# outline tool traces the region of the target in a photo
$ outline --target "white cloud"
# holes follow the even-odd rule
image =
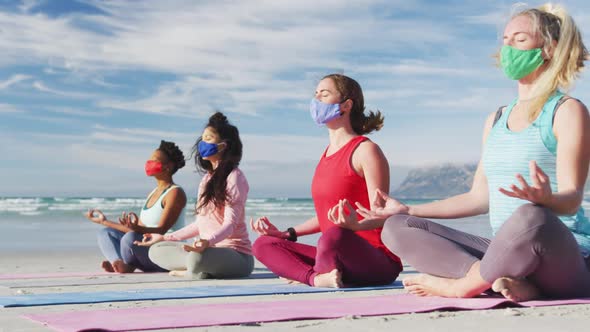
[[[31,78],[29,75],[18,74],[14,74],[16,75],[13,75],[8,79],[4,81],[0,81],[0,90],[3,90],[11,86],[23,81],[27,80]]]
[[[250,78],[237,80],[230,77],[222,76],[204,78],[193,76],[185,77],[175,81],[162,84],[154,95],[141,99],[129,101],[113,100],[103,100],[98,103],[99,107],[152,113],[164,115],[170,115],[194,118],[202,118],[210,115],[212,111],[221,110],[236,113],[254,115],[259,114],[262,105],[270,106],[275,105],[282,101],[288,101],[293,102],[307,99],[311,94],[308,83],[301,84],[291,81],[272,80],[253,73]]]
[[[2,95],[22,101],[5,100],[0,112],[27,123],[9,131],[10,158],[32,166],[62,167],[82,181],[115,188],[134,187],[141,181],[143,163],[162,138],[179,144],[187,156],[198,133],[169,131],[157,128],[158,116],[177,116],[181,119],[161,118],[167,122],[185,122],[187,118],[206,119],[214,108],[236,114],[250,126],[240,126],[244,145],[243,169],[247,170],[252,187],[259,193],[268,190],[280,193],[281,185],[307,193],[313,169],[329,140],[323,131],[318,137],[291,128],[307,128],[300,123],[285,122],[276,110],[302,110],[293,119],[301,122],[316,83],[325,74],[336,71],[355,77],[363,86],[367,108],[382,110],[387,119],[385,129],[370,137],[380,144],[393,166],[455,161],[472,161],[478,157],[482,118],[502,103],[509,102],[515,92],[511,83],[502,80],[489,57],[498,42],[490,37],[490,31],[509,9],[495,4],[467,2],[458,9],[436,1],[367,0],[352,3],[338,0],[327,0],[319,4],[311,0],[293,1],[252,0],[236,1],[122,1],[84,0],[108,14],[69,13],[62,15],[46,15],[36,10],[38,2],[26,1],[18,13],[0,12],[0,67],[11,73],[18,67],[36,77],[16,73],[0,82]],[[589,32],[587,3],[569,1],[570,8],[580,8],[574,14],[583,31]],[[573,96],[590,101],[590,90],[583,80]],[[181,175],[187,183],[195,183],[195,176],[188,167]],[[34,87],[25,96],[16,87]],[[106,174],[124,174],[114,182]],[[152,113],[148,118],[126,112]],[[265,126],[257,127],[256,122],[264,117]],[[84,188],[81,184],[67,183],[72,188]],[[288,133],[274,134],[284,127]]]
[[[32,83],[32,87],[41,92],[57,95],[61,97],[67,98],[78,99],[94,99],[99,98],[99,95],[89,93],[72,91],[63,91],[56,89],[48,87],[41,81],[36,81]]]
[[[70,115],[78,117],[106,117],[112,114],[111,112],[105,111],[96,111],[78,108],[68,107],[53,107],[49,106],[51,107],[46,107],[48,111],[54,112],[54,113]]]

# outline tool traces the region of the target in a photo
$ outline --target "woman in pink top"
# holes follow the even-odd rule
[[[251,246],[245,222],[245,205],[249,188],[247,180],[238,166],[242,156],[242,145],[237,128],[229,123],[226,117],[219,111],[209,118],[209,122],[194,147],[195,161],[198,169],[205,174],[199,186],[199,196],[196,207],[197,221],[173,233],[164,235],[156,234],[146,234],[142,242],[136,244],[143,246],[152,246],[149,251],[149,256],[152,261],[161,267],[171,271],[171,275],[200,279],[213,278],[229,278],[246,277],[253,271],[254,261],[251,251]],[[198,236],[193,244],[178,242]]]

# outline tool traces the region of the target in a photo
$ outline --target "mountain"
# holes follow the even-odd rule
[[[400,185],[393,191],[392,196],[400,198],[429,199],[439,199],[466,192],[470,190],[477,164],[468,164],[458,165],[449,163],[441,165],[429,167],[411,169]]]

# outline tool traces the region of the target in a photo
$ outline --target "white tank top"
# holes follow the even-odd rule
[[[140,219],[143,224],[147,227],[158,227],[160,222],[163,211],[162,202],[163,198],[174,188],[181,188],[176,185],[172,185],[164,191],[153,205],[149,209],[147,206],[150,199],[154,193],[157,189],[157,188],[153,190],[147,198],[143,207],[140,213]],[[174,224],[166,233],[170,233],[176,231],[184,226],[184,206],[178,218]]]

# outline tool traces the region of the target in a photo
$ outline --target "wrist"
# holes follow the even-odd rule
[[[549,207],[554,205],[553,204],[555,200],[555,196],[552,192],[548,197],[547,197],[542,201],[537,204],[545,207]]]
[[[296,242],[297,240],[297,234],[294,228],[293,227],[289,227],[286,232],[287,237],[285,239],[292,242]]]

